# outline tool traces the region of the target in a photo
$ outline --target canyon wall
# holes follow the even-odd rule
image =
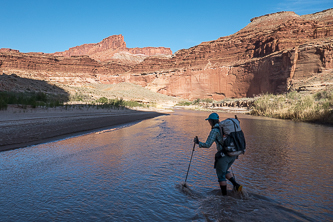
[[[119,61],[123,60],[116,54],[126,54],[129,58],[129,56],[133,57],[134,63],[137,63],[135,57],[142,57],[143,59],[138,60],[140,63],[145,58],[151,56],[167,56],[167,55],[171,56],[172,52],[170,48],[160,47],[131,48],[127,48],[124,39],[123,35],[114,35],[104,39],[100,43],[86,44],[82,45],[71,48],[63,52],[57,52],[49,55],[69,57],[74,56],[79,56],[86,55],[100,62],[119,60]],[[128,62],[131,60],[127,59],[126,61]]]
[[[326,70],[333,69],[333,9],[308,15],[300,16],[292,12],[280,12],[253,18],[248,25],[235,34],[212,41],[204,42],[191,48],[179,50],[171,56],[171,50],[163,47],[153,48],[127,48],[122,35],[108,37],[99,43],[82,45],[70,49],[64,52],[58,52],[53,54],[23,53],[6,49],[0,50],[0,71],[19,73],[25,77],[38,78],[50,81],[56,81],[68,84],[103,83],[110,84],[124,82],[131,82],[142,86],[159,93],[190,99],[201,98],[211,98],[218,100],[228,97],[232,98],[249,97],[263,93],[282,93],[293,89],[294,85]]]

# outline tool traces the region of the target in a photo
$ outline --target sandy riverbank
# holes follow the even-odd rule
[[[111,109],[81,108],[70,108],[66,109],[61,107],[44,109],[46,108],[24,109],[11,106],[6,110],[0,110],[0,151],[2,151],[29,146],[64,138],[81,133],[128,123],[155,117],[163,114],[164,113],[148,110],[133,110],[127,109],[115,110]]]

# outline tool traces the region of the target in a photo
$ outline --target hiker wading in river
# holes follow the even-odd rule
[[[236,182],[234,177],[232,175],[228,170],[237,158],[237,156],[229,156],[223,152],[223,148],[221,144],[223,144],[223,137],[221,129],[219,126],[219,117],[217,113],[211,113],[207,119],[212,128],[208,137],[205,143],[199,141],[197,137],[194,138],[194,143],[199,144],[199,148],[210,148],[213,142],[217,143],[216,144],[217,152],[215,156],[215,161],[214,166],[218,179],[219,184],[221,188],[222,195],[227,195],[227,183],[226,178],[233,184],[233,189],[236,191],[242,191],[242,186]]]

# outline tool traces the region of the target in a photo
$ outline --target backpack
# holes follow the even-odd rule
[[[244,134],[240,126],[240,122],[237,117],[236,115],[235,118],[229,118],[225,120],[220,122],[219,125],[220,131],[224,141],[222,145],[224,153],[229,156],[237,156],[245,153],[246,145]]]

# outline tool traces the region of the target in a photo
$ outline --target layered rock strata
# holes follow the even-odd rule
[[[324,71],[333,69],[332,53],[333,41],[333,8],[321,12],[308,15],[300,16],[292,12],[280,12],[266,15],[252,19],[248,25],[237,33],[213,41],[205,42],[191,48],[180,50],[170,57],[170,50],[163,48],[127,49],[121,35],[110,37],[97,44],[88,44],[72,48],[64,52],[49,55],[0,50],[0,71],[18,73],[22,75],[70,84],[82,84],[92,82],[108,83],[131,82],[145,87],[159,93],[190,99],[201,98],[211,98],[218,100],[228,97],[232,98],[247,97],[263,93],[281,93],[292,89],[297,82],[310,78]]]
[[[305,16],[299,16],[292,12],[284,12],[267,15],[252,19],[250,24],[238,32],[230,36],[220,38],[214,41],[206,42],[186,50],[180,50],[168,61],[156,58],[150,58],[135,66],[131,71],[138,73],[150,73],[150,76],[156,75],[155,79],[147,83],[147,87],[153,90],[170,95],[180,96],[191,99],[196,98],[205,98],[222,99],[226,97],[244,97],[267,92],[274,93],[280,93],[291,89],[294,83],[310,77],[319,73],[326,69],[332,69],[332,62],[333,30],[333,9]],[[142,78],[148,79],[153,77],[142,76]]]
[[[95,44],[86,44],[74,47],[67,50],[63,52],[57,52],[50,55],[69,57],[76,56],[81,56],[86,55],[95,60],[100,62],[113,61],[120,61],[124,60],[125,63],[137,63],[141,62],[146,58],[150,56],[171,56],[172,52],[170,48],[160,47],[131,48],[127,48],[124,39],[123,35],[114,35],[104,39],[100,42]]]

